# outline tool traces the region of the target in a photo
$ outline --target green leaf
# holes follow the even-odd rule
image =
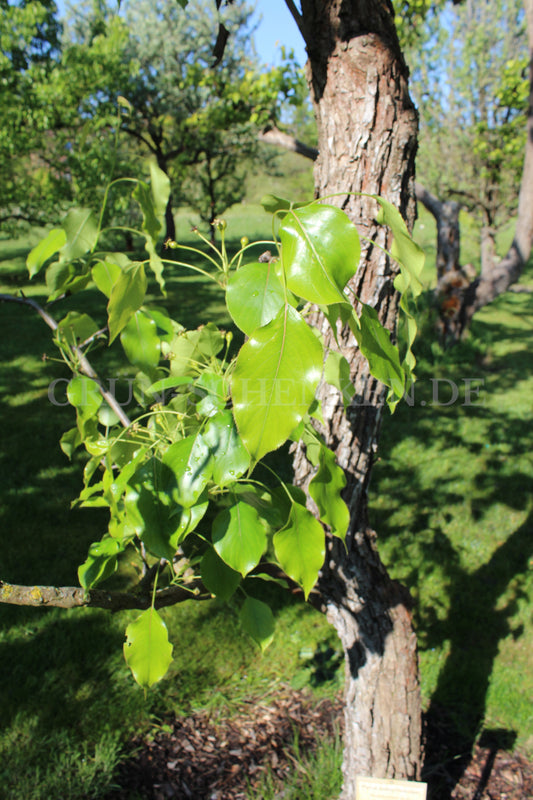
[[[124,645],[124,657],[137,683],[148,688],[163,678],[167,671],[172,660],[172,652],[173,648],[168,639],[168,634],[166,626],[157,611],[150,607],[145,611],[133,622],[128,625],[126,631],[126,641]]]
[[[163,218],[166,210],[170,193],[170,181],[169,177],[164,171],[160,169],[155,160],[150,160],[149,166],[150,170],[150,185],[154,206],[155,213],[158,218]]]
[[[236,325],[247,335],[251,335],[256,329],[267,324],[275,318],[285,303],[284,290],[272,263],[251,263],[243,266],[229,278],[226,296],[227,308]]]
[[[60,444],[61,449],[70,460],[74,452],[82,442],[82,439],[77,426],[65,432],[61,437]]]
[[[266,212],[273,214],[280,210],[288,210],[292,207],[290,201],[273,194],[267,194],[262,197],[260,202]]]
[[[89,315],[71,311],[67,315],[64,319],[59,322],[55,335],[57,342],[61,344],[67,344],[71,346],[75,346],[86,341],[97,332],[98,328],[96,323]]]
[[[166,490],[171,492],[173,500],[185,508],[195,505],[212,474],[211,454],[208,446],[201,434],[192,435],[172,444],[166,451],[163,457],[163,465],[171,471],[174,477],[174,483],[173,487],[167,486]]]
[[[301,316],[291,306],[285,306],[274,321],[256,331],[241,349],[237,358],[231,384],[235,419],[240,436],[253,459],[258,460],[266,453],[276,449],[284,443],[303,417],[312,402],[321,376],[323,348],[319,340]]]
[[[244,576],[257,565],[266,548],[267,540],[264,526],[255,508],[239,500],[231,507],[220,512],[213,522],[212,537],[215,550],[227,565]]]
[[[164,492],[160,490],[158,478],[160,474],[160,462],[152,459],[137,471],[131,480],[131,487],[127,489],[124,499],[124,505],[126,512],[128,524],[142,540],[149,552],[158,558],[172,559],[176,549],[171,544],[171,538],[180,527],[180,517],[171,519],[170,499],[165,497]]]
[[[221,487],[231,483],[244,474],[250,465],[250,457],[238,434],[231,411],[226,409],[210,419],[203,434],[203,438],[209,448],[211,455],[214,482]]]
[[[274,535],[273,542],[276,555],[280,565],[287,575],[302,587],[306,600],[317,579],[319,571],[323,565],[325,554],[325,536],[324,529],[307,508],[297,503],[293,503],[286,527]]]
[[[200,570],[202,581],[209,592],[222,601],[227,601],[234,593],[241,581],[241,575],[230,567],[221,559],[213,548],[209,548],[204,555],[201,562]]]
[[[92,268],[91,272],[92,278],[98,288],[106,297],[110,298],[113,287],[123,272],[120,265],[108,257],[105,261],[98,261]],[[121,266],[125,267],[132,263],[127,259],[128,263]]]
[[[259,646],[263,652],[268,648],[273,639],[275,627],[275,621],[270,607],[263,602],[252,597],[246,597],[240,612],[240,621],[243,628]]]
[[[91,280],[91,274],[88,268],[88,265],[82,262],[69,262],[61,260],[50,264],[46,271],[46,284],[48,292],[48,301],[51,302],[67,292],[73,294],[84,289]]]
[[[195,383],[194,393],[200,396],[196,406],[196,410],[199,415],[206,417],[211,417],[225,408],[227,400],[225,383],[222,375],[205,370]]]
[[[110,338],[109,343],[111,344],[117,336],[125,327],[133,315],[143,304],[147,288],[147,281],[143,263],[132,263],[130,267],[124,270],[113,287],[107,308],[108,312],[108,323]]]
[[[352,382],[350,372],[350,366],[346,358],[336,351],[330,351],[326,359],[324,370],[324,377],[327,383],[335,387],[341,394],[345,410],[347,408],[355,393],[355,388]]]
[[[346,478],[344,472],[336,462],[334,453],[322,444],[319,455],[319,468],[309,485],[309,494],[318,506],[321,521],[329,526],[333,534],[344,540],[347,532],[350,518],[348,507],[340,495],[346,484]]]
[[[63,259],[68,261],[80,258],[92,250],[96,244],[99,232],[97,223],[91,210],[82,208],[69,210],[65,219],[62,224],[66,235],[66,243],[64,247],[62,255]]]
[[[374,196],[381,208],[376,220],[381,224],[386,224],[392,231],[394,239],[391,249],[391,254],[397,261],[401,269],[401,273],[395,280],[395,288],[401,293],[405,292],[408,287],[416,298],[422,291],[423,287],[420,280],[425,260],[425,255],[423,251],[415,242],[409,234],[406,224],[397,208],[392,204],[378,196]]]
[[[209,504],[209,499],[202,500],[208,495],[205,491],[200,498],[200,502],[191,507],[183,508],[181,507],[172,512],[172,521],[176,526],[176,522],[179,518],[179,523],[169,540],[171,547],[176,551],[179,546],[189,533],[193,532],[206,514]]]
[[[117,567],[117,560],[120,553],[125,549],[122,541],[106,536],[100,541],[90,545],[86,561],[78,568],[78,576],[80,584],[84,589],[89,589],[95,586],[99,582],[104,580],[116,571]]]
[[[361,315],[358,321],[354,314],[350,327],[358,343],[362,353],[368,361],[371,374],[391,389],[394,395],[399,399],[403,396],[405,387],[405,374],[400,362],[398,349],[392,344],[389,331],[385,329],[379,320],[376,310],[368,305],[361,303]]]
[[[69,383],[67,387],[67,397],[70,403],[76,408],[78,428],[80,436],[82,440],[86,439],[94,434],[90,424],[94,417],[97,413],[103,401],[102,396],[95,381],[89,378],[82,376],[76,376]]]
[[[47,260],[51,258],[56,253],[65,245],[67,240],[64,228],[56,229],[51,230],[30,252],[27,257],[26,264],[30,278],[34,277],[40,270]]]
[[[198,373],[200,367],[215,357],[225,344],[225,337],[212,322],[196,330],[180,333],[173,339],[169,346],[168,356],[170,360],[171,375],[189,375]]]
[[[282,245],[281,257],[288,288],[297,295],[310,302],[326,305],[345,301],[343,290],[347,282],[356,272],[360,255],[360,245],[358,231],[344,212],[331,206],[316,204],[288,213],[280,229],[280,237]]]
[[[157,243],[163,231],[163,219],[170,192],[170,182],[168,176],[159,168],[155,162],[150,161],[151,185],[139,180],[133,194],[140,206],[143,216],[142,230],[145,237],[145,246],[149,256],[150,267],[153,271],[163,293],[165,289],[163,274],[164,265],[156,250]]]
[[[157,332],[157,326],[154,320],[149,317],[140,310],[137,310],[123,329],[120,335],[121,344],[127,357],[131,364],[148,374],[158,366],[160,355],[160,342]]]

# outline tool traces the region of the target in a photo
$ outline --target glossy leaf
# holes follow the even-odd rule
[[[196,405],[196,410],[199,415],[206,417],[211,417],[224,409],[226,405],[227,400],[225,384],[223,376],[206,370],[201,375],[195,383],[194,392],[199,398]]]
[[[130,525],[152,554],[159,558],[172,559],[176,548],[171,542],[173,535],[180,529],[181,519],[179,515],[172,516],[172,512],[175,508],[170,495],[175,482],[175,477],[171,470],[153,456],[136,471],[130,480],[124,499],[124,505]]]
[[[275,621],[270,607],[263,602],[255,598],[247,596],[245,600],[240,612],[240,621],[243,628],[258,645],[264,652],[273,640],[275,626]]]
[[[282,245],[281,257],[288,288],[298,296],[310,302],[326,305],[345,301],[343,290],[347,282],[356,272],[360,255],[360,245],[358,231],[344,212],[331,206],[316,204],[288,213],[280,229],[280,237]]]
[[[150,608],[145,611],[133,622],[128,625],[126,631],[126,641],[124,645],[124,657],[137,683],[148,688],[163,678],[167,671],[172,660],[172,646],[169,642],[167,628],[161,617],[155,609]]]
[[[284,572],[303,588],[306,600],[317,579],[319,571],[323,565],[325,554],[325,535],[322,526],[305,506],[293,503],[288,522],[285,528],[274,535],[273,540],[276,556]]]
[[[148,374],[158,365],[160,356],[160,342],[157,332],[157,326],[154,320],[138,309],[130,319],[120,334],[120,339],[126,355],[131,364]]]
[[[62,260],[50,263],[46,271],[46,285],[48,293],[48,300],[50,303],[66,293],[73,294],[83,290],[90,283],[91,275],[87,264],[80,262],[72,262]]]
[[[74,346],[84,342],[96,333],[98,329],[96,322],[88,315],[73,311],[71,311],[59,323],[55,335],[56,340],[60,343],[65,343]]]
[[[251,263],[243,266],[229,278],[226,299],[228,310],[235,323],[246,335],[250,335],[258,328],[267,324],[275,318],[285,303],[284,290],[272,263]]]
[[[200,497],[198,503],[190,507],[177,507],[172,509],[170,519],[175,529],[169,540],[171,547],[175,552],[187,535],[195,530],[200,522],[206,514],[209,504],[206,491]]]
[[[67,243],[66,234],[63,228],[56,229],[51,230],[29,253],[26,260],[26,264],[30,278],[34,277],[40,270],[45,263]]]
[[[102,396],[95,381],[89,378],[82,376],[76,376],[69,383],[67,387],[67,396],[70,403],[76,408],[79,433],[82,439],[86,439],[94,432],[90,430],[89,424],[98,411],[103,401]]]
[[[108,322],[110,338],[110,345],[125,327],[133,315],[143,304],[147,288],[147,281],[143,264],[139,263],[132,263],[130,267],[124,270],[114,285],[111,294],[108,305]]]
[[[168,176],[159,168],[155,162],[151,160],[150,165],[151,181],[149,185],[143,181],[139,181],[133,193],[134,197],[140,205],[143,216],[142,230],[145,236],[145,246],[149,256],[150,267],[154,273],[162,291],[164,292],[163,263],[156,250],[157,241],[163,233],[163,219],[170,192],[170,182]]]
[[[222,601],[227,601],[234,593],[241,581],[241,575],[230,567],[221,559],[213,548],[208,548],[201,561],[200,570],[202,581],[209,592]]]
[[[220,512],[213,522],[212,537],[215,550],[227,565],[244,576],[257,565],[266,548],[267,540],[264,526],[255,508],[239,500],[233,506]]]
[[[231,411],[226,409],[210,419],[203,434],[203,438],[209,448],[211,455],[214,482],[221,487],[233,482],[245,473],[250,464],[250,457],[238,434]]]
[[[350,519],[349,509],[340,494],[346,485],[346,478],[344,472],[336,462],[334,453],[323,444],[319,454],[319,468],[309,485],[309,493],[319,509],[320,518],[331,530],[333,534],[344,540],[347,532]]]
[[[322,371],[322,345],[302,317],[292,307],[288,306],[281,311],[276,320],[257,330],[241,349],[237,358],[231,385],[235,418],[239,434],[252,458],[258,461],[265,453],[276,449],[284,443],[303,417],[312,402]]]
[[[167,491],[171,490],[172,497],[175,502],[186,508],[194,505],[197,501],[211,477],[212,471],[211,453],[207,444],[201,434],[189,436],[171,445],[166,451],[163,457],[163,465],[173,474],[175,483],[173,488],[167,486]]]

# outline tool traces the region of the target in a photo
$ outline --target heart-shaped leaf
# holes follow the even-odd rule
[[[322,345],[300,314],[291,307],[285,306],[276,319],[268,325],[255,331],[252,337],[242,347],[237,358],[231,385],[235,419],[240,436],[253,459],[258,460],[266,453],[276,449],[284,443],[303,417],[312,402],[321,375],[323,351]]]

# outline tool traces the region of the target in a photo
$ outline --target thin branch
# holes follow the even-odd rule
[[[286,5],[294,19],[299,30],[305,41],[305,39],[302,14],[298,10],[293,0],[285,0]]]
[[[134,130],[123,125],[122,130],[131,136],[137,139],[147,146],[150,151],[154,154],[157,154],[157,148],[147,139],[141,134]]]
[[[117,416],[122,425],[126,428],[130,426],[131,421],[113,395],[107,390],[80,347],[76,346],[73,351],[77,359],[79,371],[87,377],[95,381],[98,387],[100,393],[104,399]],[[17,297],[5,294],[0,294],[0,301],[13,302],[28,306],[35,310],[50,328],[55,332],[58,328],[58,323],[37,303],[29,298],[23,297]]]
[[[0,603],[23,606],[64,608],[89,607],[105,609],[113,612],[130,609],[144,610],[152,606],[152,591],[132,592],[105,591],[96,589],[88,590],[78,587],[28,586],[12,584],[0,580]],[[200,580],[191,582],[188,586],[172,586],[156,591],[154,608],[168,607],[190,599],[199,600],[209,599],[211,595],[206,591]]]
[[[317,148],[308,145],[296,139],[295,137],[280,130],[276,127],[271,127],[259,133],[259,140],[263,142],[295,152],[313,161],[317,159],[319,152]]]

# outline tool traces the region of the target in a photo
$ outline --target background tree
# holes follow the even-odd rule
[[[455,339],[467,325],[462,297],[476,273],[471,265],[464,272],[460,263],[459,210],[464,206],[478,219],[481,231],[481,272],[486,276],[493,270],[497,261],[495,246],[496,230],[504,225],[516,211],[524,163],[524,149],[527,145],[526,130],[528,99],[530,83],[528,69],[529,55],[524,7],[518,0],[486,0],[480,3],[467,2],[451,8],[446,7],[427,18],[424,48],[410,48],[407,57],[413,67],[413,89],[421,111],[420,151],[417,163],[418,182],[417,196],[437,220],[437,265],[442,330],[446,339]]]

